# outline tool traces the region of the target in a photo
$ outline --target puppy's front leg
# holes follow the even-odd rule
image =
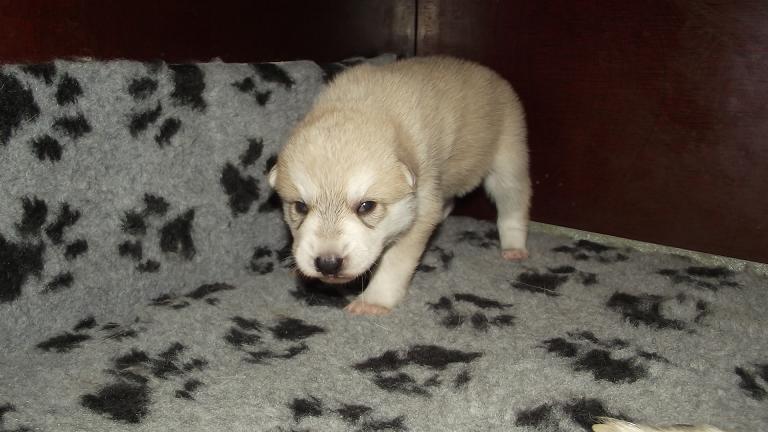
[[[429,199],[420,204],[418,217],[411,229],[384,253],[372,280],[364,292],[348,305],[345,310],[356,315],[380,315],[389,313],[393,307],[399,303],[405,295],[413,275],[426,246],[427,241],[442,217],[442,203]]]

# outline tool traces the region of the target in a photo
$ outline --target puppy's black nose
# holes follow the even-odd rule
[[[320,256],[315,259],[315,265],[317,270],[324,275],[328,276],[337,274],[340,270],[342,266],[343,259],[340,257],[330,255],[332,256]]]

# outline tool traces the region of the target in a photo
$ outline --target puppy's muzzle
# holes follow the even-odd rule
[[[332,276],[337,275],[340,271],[342,267],[343,262],[343,258],[333,255],[328,256],[320,256],[315,259],[315,264],[316,270],[326,276]]]

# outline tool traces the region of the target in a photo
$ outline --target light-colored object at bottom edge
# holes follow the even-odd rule
[[[707,425],[681,425],[655,426],[641,425],[619,420],[602,417],[598,419],[603,423],[593,425],[591,429],[595,432],[725,432],[720,429]]]

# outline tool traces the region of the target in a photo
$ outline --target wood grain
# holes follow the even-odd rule
[[[516,86],[528,113],[534,187],[533,220],[761,262],[768,262],[768,77],[768,3],[757,1],[715,1],[699,2],[660,0],[629,2],[552,0],[546,2],[510,1],[423,0],[419,3],[418,54],[453,54],[477,60],[498,70]],[[493,219],[493,207],[477,192],[458,211]]]
[[[218,58],[232,62],[272,61],[310,58],[320,61],[333,61],[348,57],[392,52],[402,55],[413,55],[415,0],[354,0],[287,2],[236,0],[220,0],[213,2],[173,0],[0,0],[0,62],[44,62],[53,58],[88,57],[99,59],[124,58],[138,60],[163,60],[171,62],[202,61]]]

